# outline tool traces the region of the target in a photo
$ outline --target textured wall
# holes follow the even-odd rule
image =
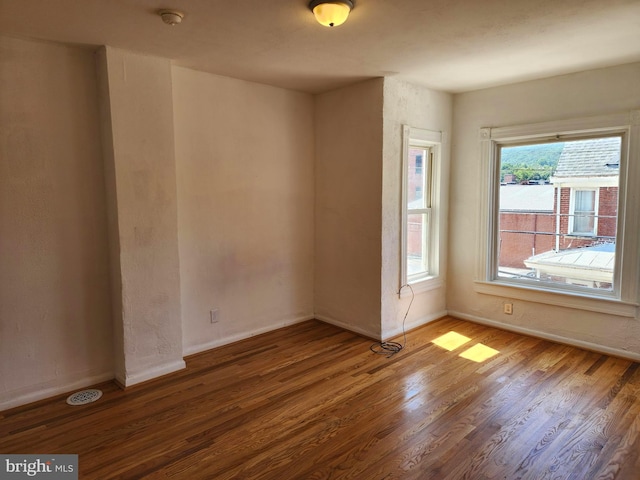
[[[476,246],[478,239],[477,219],[481,180],[477,178],[480,161],[479,128],[484,127],[496,127],[531,123],[626,111],[640,107],[640,63],[597,70],[461,94],[454,97],[454,147],[452,159],[451,186],[449,278],[447,289],[447,304],[451,312],[538,332],[624,351],[640,353],[640,327],[638,320],[556,306],[520,301],[514,303],[514,315],[502,315],[504,298],[476,293],[474,287],[478,250]],[[640,178],[632,178],[629,183],[635,188],[640,182]]]
[[[101,85],[108,85],[108,99],[104,99],[102,116],[105,148],[104,148],[110,209],[117,208],[117,212],[109,212],[109,226],[113,252],[118,254],[118,261],[112,261],[113,275],[120,280],[120,291],[114,292],[114,319],[122,330],[122,351],[116,352],[119,357],[116,378],[125,385],[130,385],[183,367],[177,220],[176,172],[175,167],[171,64],[169,60],[139,55],[107,47],[98,52],[98,69]]]
[[[402,125],[434,131],[443,132],[443,140],[441,159],[441,203],[439,203],[440,256],[439,269],[443,283],[446,277],[448,194],[450,147],[450,137],[452,117],[452,97],[448,94],[413,85],[394,78],[386,78],[384,82],[384,141],[382,209],[382,268],[381,273],[382,295],[382,337],[387,338],[401,331],[403,318],[409,304],[409,298],[399,299],[397,293],[400,286],[400,252],[402,156]],[[441,316],[446,313],[444,282],[442,287],[417,295],[407,318],[407,328]]]
[[[309,95],[175,67],[173,75],[179,218],[179,230],[183,328],[185,353],[191,353],[300,320],[313,317],[313,197],[313,98]],[[210,310],[218,308],[218,324],[210,324]]]
[[[376,79],[316,96],[315,129],[316,155],[315,179],[316,191],[315,214],[315,273],[315,310],[318,317],[377,338],[380,336],[380,309],[381,235],[382,163],[383,79]]]
[[[76,48],[0,37],[0,409],[110,378],[112,374],[112,332],[110,316],[109,277],[104,178],[101,155],[97,89],[92,52]]]

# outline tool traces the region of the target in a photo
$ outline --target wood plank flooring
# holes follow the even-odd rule
[[[390,358],[370,352],[371,341],[318,321],[306,322],[188,358],[186,370],[122,391],[112,383],[102,384],[103,398],[89,406],[73,407],[65,405],[64,396],[0,413],[0,453],[79,453],[80,479],[364,479],[475,480],[498,479],[598,479],[639,480],[640,476],[640,364],[450,318],[445,318],[408,333],[406,349]],[[479,342],[500,352],[480,364],[458,355]],[[431,341],[452,330],[470,339],[451,352],[436,345]]]

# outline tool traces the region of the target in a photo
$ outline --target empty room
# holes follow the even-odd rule
[[[639,480],[640,471],[640,2],[634,0],[501,1],[497,0],[177,0],[0,0],[0,478],[133,479],[577,479]]]

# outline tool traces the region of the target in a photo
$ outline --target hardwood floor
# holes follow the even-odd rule
[[[122,391],[111,383],[100,385],[105,395],[94,404],[80,407],[66,406],[64,396],[0,413],[0,453],[78,453],[81,479],[139,478],[207,479],[420,479],[509,479],[601,479],[638,480],[640,476],[640,364],[450,318],[446,318],[408,333],[406,349],[389,359],[369,351],[371,341],[321,322],[307,322],[187,358],[187,370]],[[458,355],[479,342],[500,352],[480,364]],[[436,345],[431,341],[452,330],[471,339],[451,352]]]

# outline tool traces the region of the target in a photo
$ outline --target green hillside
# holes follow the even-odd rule
[[[505,147],[501,148],[501,181],[504,181],[504,174],[514,174],[518,183],[524,182],[530,180],[534,181],[547,180],[556,168],[564,143],[555,143]]]

